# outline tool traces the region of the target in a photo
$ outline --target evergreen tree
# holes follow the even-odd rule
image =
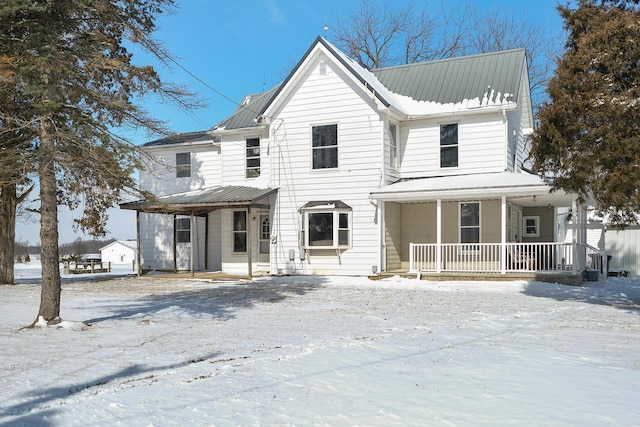
[[[133,171],[142,166],[137,147],[113,131],[128,126],[141,126],[154,131],[164,131],[162,124],[151,118],[134,100],[149,93],[161,95],[185,108],[190,108],[186,92],[180,88],[166,85],[152,67],[134,64],[125,41],[138,44],[161,59],[168,58],[161,46],[151,38],[157,16],[169,10],[174,0],[5,0],[0,7],[0,58],[4,58],[3,75],[13,77],[19,101],[30,107],[16,116],[16,128],[30,129],[36,136],[32,150],[22,150],[21,155],[30,156],[36,167],[40,191],[42,286],[38,318],[50,323],[59,322],[61,289],[58,251],[57,204],[64,204],[72,208],[83,207],[83,215],[77,222],[81,230],[95,236],[105,235],[105,210],[120,200],[122,192],[137,191]]]
[[[536,170],[554,181],[556,188],[576,193],[584,200],[594,199],[597,209],[608,214],[612,224],[620,226],[637,222],[636,214],[640,212],[640,193],[637,186],[640,181],[640,13],[635,1],[608,1],[580,0],[576,8],[558,7],[568,34],[565,54],[558,60],[557,69],[548,86],[549,101],[538,112],[539,126],[532,136],[531,156]]]

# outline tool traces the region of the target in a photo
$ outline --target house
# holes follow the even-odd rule
[[[136,259],[137,245],[137,241],[127,240],[116,240],[99,249],[101,254],[101,261],[104,263],[109,263],[113,265],[124,264],[133,265]]]
[[[534,129],[525,51],[519,49],[367,71],[322,37],[318,37],[284,81],[264,93],[247,96],[235,112],[212,129],[173,136],[145,144],[140,148],[156,160],[151,170],[141,172],[141,185],[157,196],[157,202],[129,202],[120,207],[137,211],[141,272],[153,270],[222,271],[231,274],[307,274],[362,275],[405,272],[442,279],[452,275],[504,277],[537,277],[578,283],[594,249],[585,243],[584,212],[575,195],[552,191],[549,183],[521,168],[527,154],[526,138]],[[575,212],[575,237],[570,244],[559,239],[559,208]]]

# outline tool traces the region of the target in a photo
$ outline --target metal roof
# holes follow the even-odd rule
[[[278,85],[267,91],[259,94],[254,94],[246,96],[242,103],[238,107],[233,114],[215,126],[211,131],[222,130],[227,130],[248,128],[260,126],[259,125],[256,120],[271,99],[272,95],[276,92],[280,85]]]
[[[142,147],[148,147],[168,145],[175,144],[187,143],[202,142],[214,142],[214,137],[207,131],[193,131],[195,132],[190,132],[172,135],[156,140],[148,142],[142,145]]]
[[[237,207],[242,206],[249,206],[277,192],[277,189],[272,188],[264,189],[242,186],[220,186],[163,196],[158,198],[156,202],[137,201],[121,204],[119,208],[150,212],[174,212],[176,213],[191,210],[209,211],[221,208]]]
[[[425,101],[441,103],[456,103],[468,99],[481,98],[492,90],[496,93],[513,95],[513,100],[517,100],[523,67],[525,63],[525,49],[514,49],[504,51],[467,56],[379,69],[371,71],[386,88],[396,94],[407,96],[417,101]]]

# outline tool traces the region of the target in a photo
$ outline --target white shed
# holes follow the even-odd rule
[[[99,249],[102,257],[101,258],[103,263],[109,262],[113,265],[122,264],[127,264],[131,265],[136,260],[137,242],[134,240],[117,240]]]

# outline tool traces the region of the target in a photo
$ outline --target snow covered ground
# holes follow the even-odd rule
[[[71,426],[101,425],[152,426],[344,426],[478,426],[640,426],[640,277],[616,278],[575,287],[536,282],[432,282],[394,278],[377,282],[364,278],[308,277],[259,278],[252,281],[209,282],[156,276],[139,278],[127,277],[126,269],[96,278],[64,276],[62,299],[63,327],[20,329],[34,320],[39,302],[39,284],[25,268],[18,268],[16,286],[0,286],[0,425]]]

